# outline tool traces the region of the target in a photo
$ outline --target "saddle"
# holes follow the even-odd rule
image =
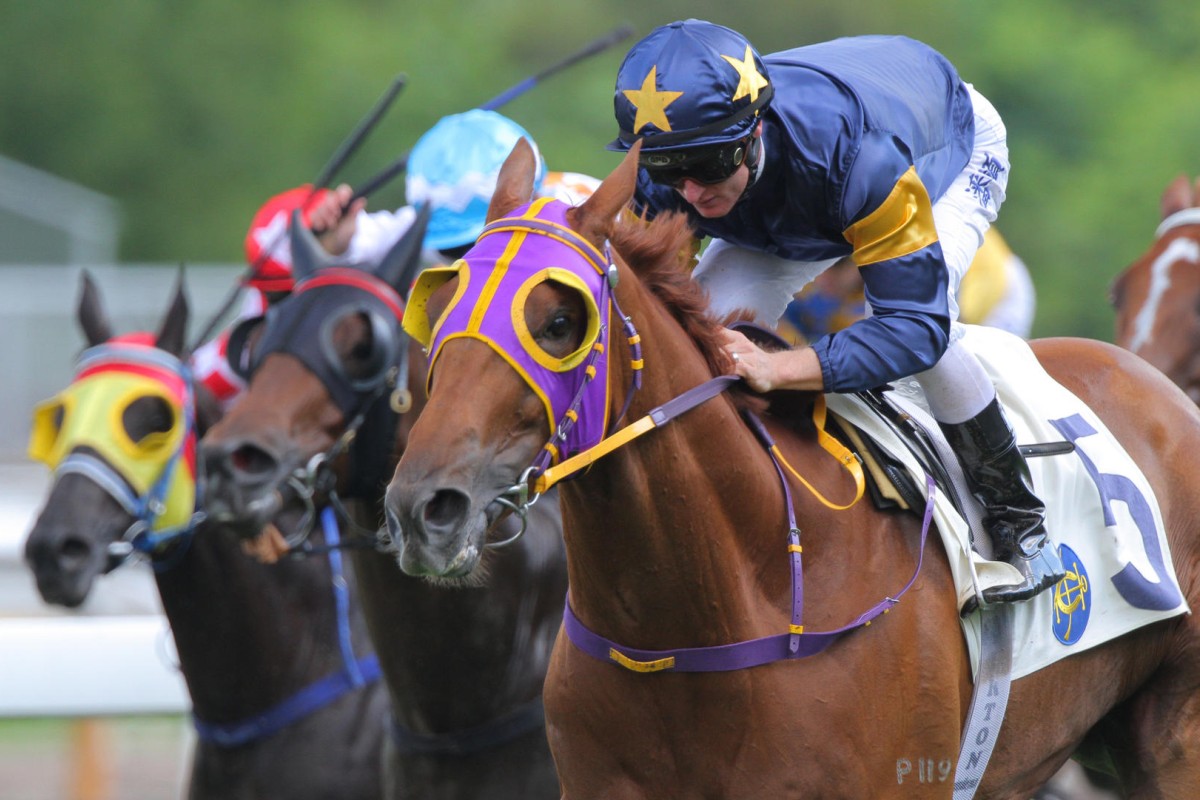
[[[970,559],[971,569],[956,572],[960,610],[965,617],[979,605],[984,587],[1016,583],[1019,576],[1007,563],[992,560],[993,545],[982,523],[982,509],[968,488],[959,462],[924,403],[923,394],[913,378],[850,395],[830,396],[827,432],[839,440],[863,464],[867,495],[877,509],[922,514],[925,504],[923,475],[930,475],[944,501],[965,524],[967,544],[977,557]],[[730,325],[767,351],[791,349],[792,345],[771,331],[746,321]],[[1073,454],[1075,443],[1060,439],[1020,445],[1021,454],[1028,458]],[[795,392],[784,391],[770,393],[765,397],[772,412],[786,419],[797,419],[802,412],[796,407]],[[837,408],[850,402],[861,412],[866,411],[876,424],[869,428]],[[910,458],[910,464],[894,452],[895,443],[900,442]],[[892,450],[881,441],[880,430],[886,431]]]

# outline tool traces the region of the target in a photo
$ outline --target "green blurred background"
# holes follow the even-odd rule
[[[1112,337],[1107,288],[1112,278],[1150,245],[1163,188],[1176,174],[1200,172],[1200,3],[1171,0],[837,0],[756,2],[593,0],[486,0],[424,4],[354,0],[335,2],[239,0],[175,3],[139,0],[8,2],[0,19],[0,154],[114,197],[122,209],[120,259],[135,262],[233,262],[242,259],[242,238],[253,211],[271,193],[310,180],[399,72],[408,74],[408,87],[360,152],[337,177],[353,184],[366,179],[407,149],[438,117],[477,105],[624,22],[635,26],[634,38],[541,84],[502,109],[535,135],[551,167],[605,175],[618,159],[602,147],[614,134],[611,97],[616,68],[627,47],[658,24],[685,17],[705,18],[739,29],[764,53],[843,35],[902,32],[938,47],[997,107],[1008,125],[1013,174],[999,226],[1030,267],[1040,294],[1035,334]],[[397,180],[370,198],[374,207],[396,206],[403,201],[403,180]]]

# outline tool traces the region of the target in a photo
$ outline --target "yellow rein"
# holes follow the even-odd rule
[[[856,490],[853,499],[845,505],[838,505],[828,500],[784,459],[777,446],[772,445],[770,450],[775,457],[820,503],[833,510],[846,510],[852,507],[862,498],[865,488],[865,480],[862,466],[858,458],[825,430],[827,415],[826,403],[823,395],[818,394],[814,404],[812,417],[817,431],[818,442],[824,451],[835,457],[855,481]],[[639,419],[588,449],[577,454],[546,470],[534,480],[534,491],[540,495],[558,482],[593,463],[658,426],[651,416],[647,415]]]

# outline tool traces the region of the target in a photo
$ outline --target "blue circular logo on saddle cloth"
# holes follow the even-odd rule
[[[1087,627],[1090,615],[1092,598],[1091,589],[1087,572],[1078,556],[1071,548],[1064,544],[1059,549],[1061,559],[1066,570],[1066,576],[1053,587],[1053,631],[1055,636],[1062,644],[1070,646],[1078,643]]]

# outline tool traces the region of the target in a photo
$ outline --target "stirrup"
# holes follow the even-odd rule
[[[1055,585],[1067,575],[1053,544],[1047,542],[1036,555],[1028,559],[1018,556],[1010,563],[1025,575],[1025,580],[1020,584],[992,586],[983,590],[983,598],[986,603],[1021,602],[1032,598]],[[1033,565],[1040,562],[1037,567]]]

